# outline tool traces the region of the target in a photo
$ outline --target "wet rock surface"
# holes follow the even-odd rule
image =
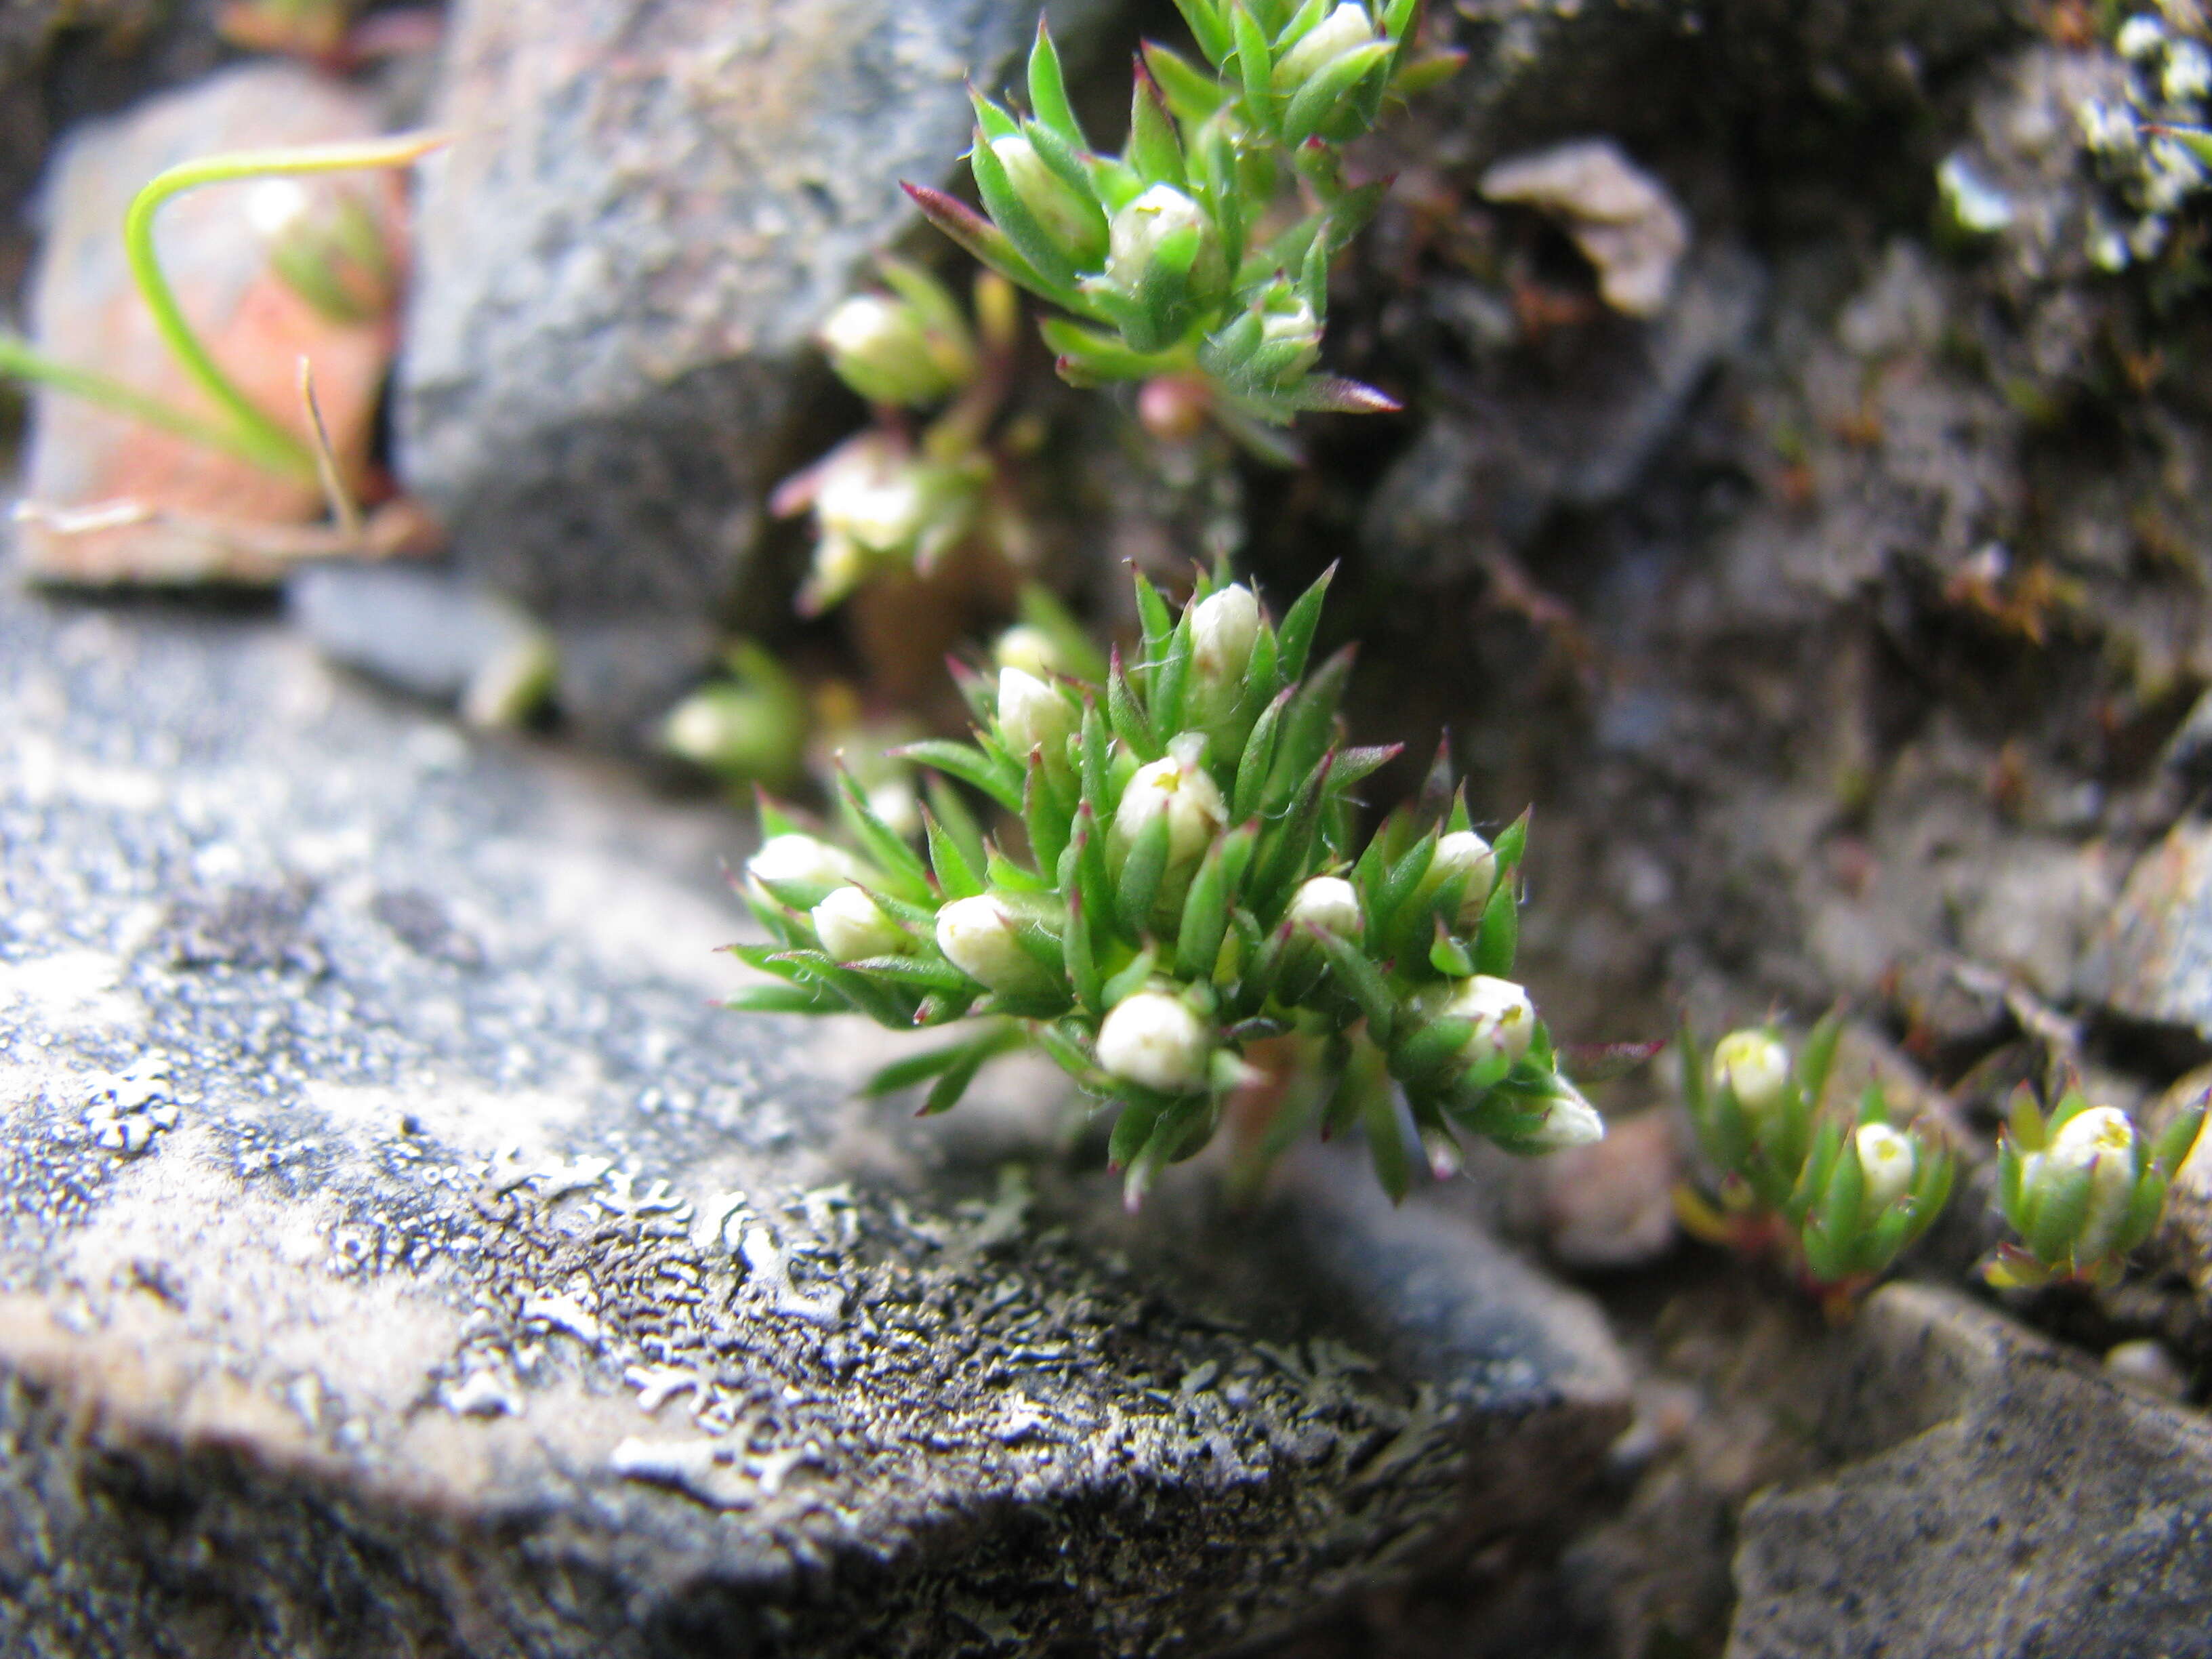
[[[1370,1197],[1365,1170],[1304,1164],[1257,1218],[1221,1215],[1200,1176],[1132,1221],[1088,1146],[1068,1150],[1051,1082],[1017,1078],[990,1103],[924,1127],[849,1095],[884,1045],[864,1034],[726,1015],[709,1005],[738,971],[712,951],[737,925],[713,873],[726,821],[653,805],[611,776],[523,747],[483,744],[335,678],[271,621],[45,606],[0,597],[0,836],[8,902],[0,920],[0,1644],[13,1650],[202,1654],[1208,1651],[1467,1548],[1515,1549],[1560,1522],[1626,1417],[1626,1372],[1597,1314],[1454,1216]]]
[[[1830,1480],[1754,1499],[1744,1514],[1730,1659],[1911,1653],[2178,1655],[2204,1653],[2212,1620],[2212,1578],[2204,1548],[2212,1531],[2212,1427],[2111,1379],[1999,1315],[1941,1290],[1903,1285],[1880,1291],[1865,1310],[1821,1431],[1833,1450],[1855,1460]]]

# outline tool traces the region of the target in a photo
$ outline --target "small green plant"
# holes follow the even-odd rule
[[[2001,1243],[1982,1271],[1990,1283],[2001,1288],[2033,1287],[2063,1281],[2108,1289],[2120,1281],[2127,1256],[2149,1237],[2161,1216],[2172,1176],[2196,1141],[2207,1109],[2202,1098],[2183,1109],[2154,1140],[2142,1135],[2125,1113],[2112,1106],[2093,1106],[2077,1085],[2068,1087],[2046,1117],[2026,1085],[2014,1092],[1999,1149],[1998,1202],[2005,1219],[2022,1242]]]
[[[191,160],[167,169],[141,188],[126,213],[123,235],[130,269],[163,341],[215,410],[209,416],[182,409],[93,369],[58,362],[14,334],[0,331],[0,374],[13,375],[91,402],[280,475],[331,484],[333,476],[326,448],[300,434],[253,401],[220,366],[185,317],[157,257],[153,228],[161,207],[183,191],[213,184],[259,178],[292,177],[410,165],[447,141],[441,135],[413,134],[378,140],[228,153]],[[323,268],[316,269],[313,245],[295,238],[278,249],[279,261],[289,260],[287,282],[329,284],[331,302],[358,293],[355,272],[336,270],[327,257],[343,250],[337,242],[325,247]],[[337,228],[301,226],[302,232],[357,241],[358,228],[350,233]]]
[[[1831,1109],[1825,1100],[1842,1027],[1832,1013],[1816,1024],[1794,1063],[1778,1032],[1771,1028],[1742,1029],[1721,1038],[1708,1058],[1686,1026],[1680,1041],[1683,1091],[1700,1148],[1719,1176],[1717,1203],[1686,1185],[1675,1190],[1676,1212],[1692,1234],[1748,1255],[1773,1255],[1791,1269],[1836,1317],[1844,1314],[1932,1224],[1947,1203],[1955,1179],[1955,1160],[1943,1143],[1915,1125],[1896,1126],[1880,1085],[1869,1085],[1853,1111]]]
[[[1019,823],[1025,856],[986,836],[952,790],[938,790],[924,819],[925,857],[880,819],[849,779],[840,781],[840,809],[857,854],[805,832],[771,803],[742,888],[770,942],[732,948],[744,962],[784,982],[742,991],[729,1006],[766,1012],[861,1012],[896,1030],[964,1023],[963,1039],[889,1066],[871,1085],[877,1092],[927,1083],[926,1113],[952,1107],[988,1060],[1020,1048],[1040,1049],[1115,1113],[1109,1150],[1133,1206],[1164,1166],[1199,1152],[1237,1103],[1271,1103],[1243,1147],[1248,1167],[1264,1164],[1302,1133],[1363,1127],[1379,1176],[1395,1194],[1405,1189],[1411,1156],[1401,1109],[1434,1169],[1455,1170],[1462,1133],[1531,1153],[1597,1139],[1602,1122],[1567,1077],[1525,989],[1512,981],[1525,817],[1489,843],[1474,831],[1463,798],[1437,773],[1420,805],[1392,814],[1362,846],[1354,836],[1354,788],[1397,750],[1345,745],[1337,708],[1352,665],[1349,649],[1306,672],[1328,578],[1323,577],[1274,626],[1246,586],[1203,580],[1179,617],[1143,576],[1135,580],[1144,647],[1135,664],[1111,659],[1102,685],[1007,667],[962,680],[976,721],[973,743],[919,742],[905,756],[976,789]]]
[[[1346,183],[1341,146],[1372,129],[1389,98],[1406,96],[1450,73],[1455,54],[1415,55],[1410,47],[1419,0],[1389,0],[1372,8],[1356,0],[1176,0],[1210,70],[1158,43],[1146,43],[1137,64],[1127,146],[1119,156],[1096,152],[1073,111],[1055,48],[1042,24],[1027,69],[1030,115],[1023,117],[978,94],[970,167],[984,213],[934,188],[904,186],[927,216],[982,263],[1069,314],[1042,325],[1063,377],[1078,385],[1167,380],[1209,390],[1217,417],[1271,451],[1263,430],[1304,410],[1374,411],[1397,406],[1376,389],[1317,372],[1327,311],[1328,267],[1379,205],[1383,185]]]
[[[911,568],[926,574],[951,550],[976,539],[1010,563],[1024,563],[1030,535],[1006,478],[1005,456],[993,430],[1010,386],[1018,301],[1005,280],[987,272],[977,281],[974,329],[945,286],[919,266],[886,256],[878,261],[884,288],[847,299],[832,313],[817,336],[838,377],[876,408],[873,423],[777,487],[769,506],[779,517],[811,510],[817,537],[811,572],[797,599],[802,614],[830,609],[872,575],[890,568]],[[914,416],[940,406],[942,411],[917,429]]]

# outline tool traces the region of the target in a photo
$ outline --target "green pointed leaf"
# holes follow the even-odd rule
[[[1212,64],[1219,67],[1232,50],[1232,37],[1216,0],[1174,0],[1200,48]]]
[[[1070,814],[1055,799],[1042,757],[1032,757],[1024,791],[1023,817],[1030,837],[1032,858],[1039,871],[1054,870],[1070,839]]]
[[[935,813],[925,809],[922,815],[933,870],[940,892],[946,900],[981,895],[985,890],[984,879],[959,840]]]
[[[1275,126],[1275,100],[1271,84],[1273,61],[1266,35],[1244,0],[1230,0],[1231,32],[1247,108],[1255,124],[1267,131]]]
[[[1326,930],[1307,929],[1308,935],[1320,945],[1343,989],[1358,1003],[1367,1021],[1370,1037],[1378,1047],[1387,1048],[1390,1042],[1395,1012],[1395,1000],[1381,972],[1358,946]]]
[[[1231,796],[1231,817],[1237,821],[1247,820],[1261,810],[1264,798],[1265,785],[1271,769],[1277,732],[1292,693],[1286,688],[1272,700],[1255,721],[1247,738],[1237,768]]]
[[[939,770],[980,790],[1010,811],[1019,812],[1022,803],[1022,780],[1019,769],[1000,763],[987,753],[969,745],[940,739],[927,739],[902,746],[891,752],[897,757]]]
[[[1348,52],[1322,66],[1291,96],[1281,116],[1280,130],[1284,143],[1293,149],[1312,137],[1343,106],[1352,106],[1356,93],[1370,76],[1380,84],[1396,53],[1394,44],[1376,40]]]
[[[873,1097],[896,1092],[937,1076],[956,1064],[970,1051],[971,1044],[960,1043],[917,1054],[891,1063],[877,1071],[860,1088],[863,1097]]]
[[[1339,567],[1333,562],[1290,608],[1279,631],[1279,671],[1286,683],[1295,684],[1303,678],[1327,593]]]
[[[1109,670],[1108,686],[1108,715],[1114,734],[1140,762],[1148,763],[1162,758],[1164,750],[1143,707],[1139,704],[1123,671],[1117,650]]]
[[[1036,40],[1027,64],[1027,82],[1030,103],[1037,121],[1054,131],[1063,142],[1079,149],[1091,149],[1067,95],[1060,61],[1043,18],[1040,16]]]
[[[1063,303],[1074,295],[1071,287],[1048,280],[1022,256],[1006,234],[957,198],[943,191],[902,181],[901,187],[932,223],[980,262],[1028,292]]]
[[[1159,1107],[1133,1101],[1125,1103],[1116,1118],[1108,1145],[1108,1168],[1117,1172],[1128,1168],[1150,1139],[1161,1115]]]
[[[1218,837],[1208,849],[1187,893],[1176,941],[1175,972],[1182,978],[1193,981],[1210,976],[1228,927],[1230,893],[1224,864],[1227,836]]]
[[[1164,742],[1183,729],[1185,697],[1193,656],[1192,619],[1196,605],[1186,606],[1167,642],[1166,647],[1151,677],[1147,703],[1154,730],[1161,734]]]
[[[1517,951],[1517,901],[1510,885],[1501,884],[1492,893],[1485,907],[1474,948],[1477,973],[1510,979]]]
[[[1140,48],[1146,65],[1159,85],[1170,111],[1186,125],[1195,128],[1214,114],[1224,99],[1216,78],[1170,48],[1148,40]]]
[[[1131,129],[1123,159],[1148,183],[1165,182],[1182,191],[1188,188],[1182,149],[1164,92],[1140,56],[1133,82]]]
[[[985,863],[987,854],[981,829],[963,799],[942,775],[932,770],[924,773],[925,790],[930,805],[923,811],[927,841],[942,892],[945,897],[969,896],[970,892],[955,892],[945,884],[947,860],[939,854],[939,843],[943,842],[968,872],[961,880],[975,879],[978,884],[969,891],[981,891],[981,880],[975,874]]]
[[[1440,975],[1455,979],[1468,977],[1476,971],[1473,956],[1463,943],[1447,931],[1439,916],[1434,922],[1434,940],[1429,954],[1430,963]]]
[[[880,872],[882,887],[897,896],[915,902],[927,902],[933,896],[927,871],[914,849],[873,811],[841,760],[837,767],[837,792],[842,818]]]
[[[1079,890],[1070,891],[1063,941],[1069,979],[1079,1003],[1092,1014],[1103,1014],[1106,1008],[1103,976],[1101,973],[1088,917]],[[1073,842],[1069,852],[1079,854],[1079,850]]]
[[[726,1010],[771,1014],[799,1014],[812,1015],[848,1012],[848,1006],[840,999],[821,991],[790,985],[747,987],[720,1004]]]
[[[1150,930],[1152,909],[1164,878],[1168,857],[1170,828],[1167,814],[1155,816],[1130,848],[1115,887],[1115,915],[1122,932],[1133,939],[1141,938]]]
[[[1348,645],[1325,662],[1294,694],[1281,722],[1267,799],[1268,808],[1276,809],[1287,799],[1297,781],[1332,744],[1339,706],[1352,666],[1357,647]]]
[[[1408,1158],[1391,1091],[1385,1088],[1370,1091],[1363,1113],[1364,1127],[1371,1160],[1376,1177],[1395,1204],[1403,1200],[1410,1186]]]

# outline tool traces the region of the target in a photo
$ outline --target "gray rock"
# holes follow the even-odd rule
[[[1861,1460],[1814,1486],[1755,1498],[1746,1512],[1735,1569],[1739,1600],[1729,1659],[1864,1659],[1878,1655],[1972,1653],[1998,1659],[2095,1654],[2124,1659],[2212,1653],[2212,1430],[2200,1416],[2148,1399],[1991,1311],[1947,1291],[1901,1284],[1879,1291],[1861,1316],[1856,1342],[1822,1427],[1833,1451]]]
[[[1597,1313],[1439,1208],[1382,1204],[1364,1170],[1307,1163],[1258,1215],[1224,1215],[1202,1170],[1166,1184],[1144,1217],[1124,1216],[1092,1144],[1069,1152],[1055,1073],[1012,1068],[984,1101],[926,1125],[851,1093],[896,1043],[864,1030],[729,1015],[711,1006],[741,975],[712,950],[740,926],[713,871],[731,821],[650,802],[619,775],[463,733],[368,695],[268,619],[40,609],[0,592],[0,845],[7,848],[0,950],[0,1650],[49,1653],[590,1655],[1207,1652],[1474,1548],[1522,1549],[1557,1524],[1627,1416],[1626,1371]]]
[[[1686,260],[1667,310],[1650,323],[1613,318],[1595,323],[1552,349],[1492,359],[1468,386],[1455,388],[1410,451],[1394,465],[1370,504],[1363,533],[1377,558],[1413,580],[1449,580],[1486,552],[1519,550],[1535,538],[1557,507],[1598,508],[1622,499],[1674,428],[1715,365],[1741,347],[1759,319],[1765,274],[1757,258],[1739,247],[1705,249]]]
[[[514,605],[448,572],[392,566],[330,565],[303,569],[286,585],[286,602],[289,617],[325,655],[419,697],[459,706],[479,724],[505,724],[527,714],[546,690],[553,672],[552,648],[543,630]]]
[[[2136,862],[2101,932],[2091,943],[2076,976],[2080,994],[2129,1018],[2183,1028],[2212,1038],[2212,827],[2193,819],[2182,821]]]
[[[974,120],[963,77],[997,88],[1026,51],[1039,8],[1007,0],[939,0],[894,7],[877,0],[563,3],[556,0],[467,0],[453,15],[441,123],[460,137],[425,170],[417,272],[397,401],[402,476],[447,520],[466,566],[558,624],[623,614],[699,617],[725,600],[752,538],[763,487],[802,459],[781,434],[811,331],[880,251],[917,224],[898,181],[942,182],[957,172]],[[1070,0],[1053,11],[1073,41],[1109,9],[1105,0]]]

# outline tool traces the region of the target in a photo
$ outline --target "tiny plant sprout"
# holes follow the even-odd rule
[[[1749,1027],[1724,1036],[1706,1055],[1686,1030],[1681,1041],[1682,1084],[1700,1148],[1718,1179],[1715,1198],[1684,1185],[1675,1194],[1677,1213],[1693,1235],[1751,1254],[1775,1255],[1839,1318],[1928,1230],[1947,1203],[1955,1179],[1955,1160],[1944,1143],[1917,1125],[1896,1125],[1881,1087],[1870,1084],[1853,1110],[1832,1107],[1826,1100],[1841,1022],[1832,1014],[1815,1025],[1795,1063],[1777,1030]]]
[[[927,218],[989,268],[1067,313],[1042,325],[1063,378],[1081,386],[1127,380],[1176,389],[1176,396],[1150,398],[1146,424],[1175,434],[1209,413],[1265,454],[1283,453],[1259,428],[1287,423],[1300,410],[1376,411],[1396,406],[1375,389],[1318,373],[1330,264],[1380,204],[1382,185],[1346,182],[1340,146],[1373,129],[1388,98],[1408,96],[1449,74],[1458,57],[1414,52],[1418,0],[1345,0],[1333,8],[1291,0],[1177,0],[1204,63],[1156,42],[1146,43],[1136,69],[1127,143],[1118,156],[1094,148],[1070,104],[1056,48],[1042,25],[1027,67],[1027,116],[977,94],[970,165],[982,212],[933,187],[905,186]]]
[[[1165,1169],[1229,1130],[1237,1180],[1247,1184],[1299,1137],[1361,1134],[1385,1188],[1402,1194],[1416,1158],[1443,1176],[1455,1170],[1469,1135],[1532,1154],[1596,1139],[1604,1123],[1566,1075],[1529,994],[1513,977],[1525,818],[1483,842],[1441,765],[1420,799],[1358,835],[1353,792],[1396,751],[1347,744],[1338,716],[1350,655],[1310,664],[1328,577],[1273,621],[1249,587],[1202,577],[1179,616],[1141,575],[1135,581],[1142,649],[1092,678],[1009,663],[966,688],[978,721],[972,744],[927,740],[900,751],[911,762],[974,791],[1002,814],[997,836],[948,787],[933,793],[919,851],[878,816],[849,777],[839,780],[839,812],[855,852],[843,854],[765,804],[765,841],[741,890],[770,939],[732,949],[775,981],[740,992],[732,1007],[775,1012],[860,1012],[896,1030],[951,1027],[953,1041],[888,1066],[871,1085],[878,1092],[926,1084],[926,1113],[956,1104],[984,1062],[1019,1048],[1043,1054],[1113,1114],[1107,1154],[1134,1205]],[[1085,647],[1056,640],[1054,664],[1076,665]],[[1052,634],[1050,616],[1025,607],[1026,620]]]
[[[2024,1085],[2013,1097],[1999,1150],[1998,1206],[2019,1242],[2002,1243],[1983,1270],[1990,1283],[2002,1288],[2025,1288],[2065,1281],[2107,1289],[2120,1281],[2127,1256],[2149,1237],[2160,1219],[2172,1176],[2194,1146],[2206,1112],[2203,1097],[2178,1112],[2156,1138],[2146,1137],[2118,1108],[2091,1105],[2077,1085],[2068,1088],[2046,1117]]]

